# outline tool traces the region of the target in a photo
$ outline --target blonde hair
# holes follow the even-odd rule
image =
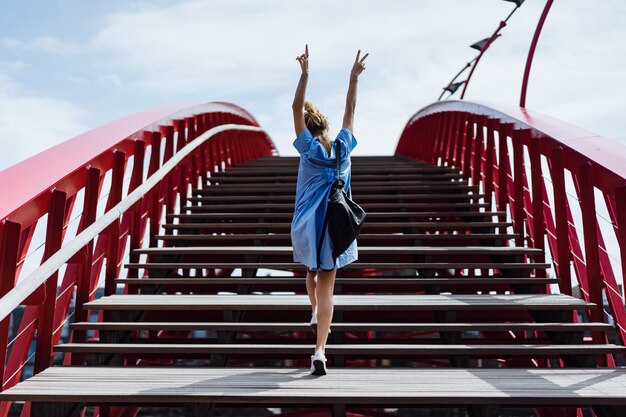
[[[307,128],[313,137],[317,138],[319,142],[323,145],[330,157],[331,147],[330,139],[328,135],[328,131],[329,125],[326,117],[311,101],[306,101],[304,104],[305,113],[304,114],[305,123]]]

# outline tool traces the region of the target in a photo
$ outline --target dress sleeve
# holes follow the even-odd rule
[[[347,128],[342,128],[337,137],[337,140],[340,140],[345,146],[348,151],[349,155],[351,153],[356,146],[357,145],[357,141],[352,132]]]
[[[309,130],[305,128],[297,137],[293,142],[293,146],[298,150],[299,154],[303,155],[307,154],[310,148],[313,138]]]

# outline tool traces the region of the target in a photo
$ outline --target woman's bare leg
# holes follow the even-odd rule
[[[317,312],[316,287],[316,280],[317,272],[307,269],[306,282],[306,288],[308,296],[310,300],[313,315]]]
[[[333,296],[336,270],[330,271],[318,271],[317,276],[316,294],[317,302],[317,317],[318,321],[317,330],[317,338],[315,350],[316,351],[321,349],[324,354],[334,309]]]

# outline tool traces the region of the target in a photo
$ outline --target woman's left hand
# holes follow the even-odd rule
[[[309,44],[305,45],[305,53],[301,55],[296,58],[297,60],[300,64],[302,72],[302,74],[308,74],[309,69],[308,64],[309,53],[308,50],[308,45]]]

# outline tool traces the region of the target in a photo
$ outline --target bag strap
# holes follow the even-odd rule
[[[325,214],[321,234],[319,242],[318,242],[316,254],[317,256],[317,268],[319,271],[321,260],[320,261],[322,244],[323,243],[328,225],[328,206]],[[340,144],[338,140],[335,140],[336,159],[337,181],[340,180],[340,162],[341,164],[340,155]]]
[[[338,140],[335,140],[336,153],[337,179],[338,180],[340,180],[340,162],[341,164],[340,157],[340,144]],[[349,187],[348,190],[348,196],[351,200],[352,196],[351,191],[351,187]]]
[[[338,140],[335,140],[336,156],[336,162],[337,176],[337,180],[341,179],[340,178],[340,162],[341,164],[340,157],[340,144]]]

